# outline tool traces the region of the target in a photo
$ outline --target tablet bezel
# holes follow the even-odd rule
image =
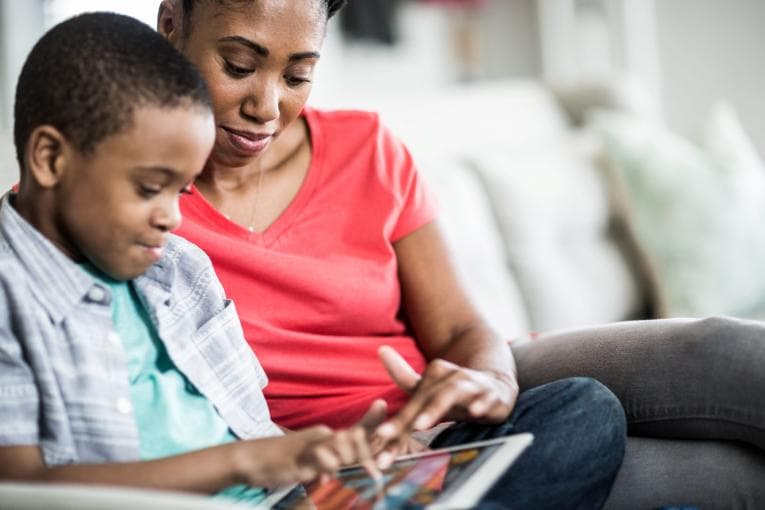
[[[393,464],[440,454],[456,452],[473,448],[480,448],[500,444],[500,448],[495,451],[478,466],[467,474],[463,474],[456,482],[459,486],[447,488],[435,501],[427,506],[427,510],[450,510],[475,507],[481,498],[518,457],[533,442],[533,435],[529,433],[521,433],[498,438],[420,452],[397,457]],[[279,503],[299,484],[294,484],[288,487],[275,491],[266,498],[257,508],[270,508]],[[359,465],[343,467],[340,472],[354,469],[358,469]],[[469,477],[465,481],[464,476]]]

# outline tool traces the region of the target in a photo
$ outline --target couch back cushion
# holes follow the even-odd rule
[[[421,151],[417,158],[419,167],[437,198],[439,205],[439,221],[459,277],[465,290],[473,303],[486,319],[503,338],[512,339],[524,336],[530,329],[528,314],[515,279],[506,267],[507,253],[482,183],[478,177],[462,159],[445,157],[441,154],[428,154]]]
[[[533,328],[540,331],[633,318],[642,315],[644,306],[637,283],[622,247],[614,236],[608,191],[597,168],[567,136],[559,140],[547,140],[544,145],[520,147],[472,156],[475,167],[483,180],[497,218],[508,257],[507,262],[522,292]]]
[[[525,329],[544,330],[627,319],[642,316],[645,305],[634,274],[610,229],[611,211],[603,182],[593,162],[571,140],[575,135],[554,95],[538,82],[523,80],[502,80],[436,91],[426,96],[414,94],[386,102],[379,100],[361,106],[380,110],[383,119],[408,145],[441,202],[442,218],[449,242],[469,292],[495,327],[505,334],[514,335]]]

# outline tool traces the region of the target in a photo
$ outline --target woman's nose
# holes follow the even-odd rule
[[[260,123],[267,123],[275,120],[279,118],[279,91],[278,84],[269,79],[261,79],[259,84],[253,88],[241,107],[244,114]]]

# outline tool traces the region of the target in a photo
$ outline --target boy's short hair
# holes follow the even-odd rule
[[[147,25],[131,17],[110,13],[89,13],[74,17],[55,26],[38,41],[26,59],[17,84],[14,113],[14,139],[18,160],[23,172],[25,144],[35,127],[46,124],[54,126],[82,153],[89,154],[105,138],[129,128],[135,108],[145,106],[174,107],[185,101],[211,110],[211,102],[204,81],[193,65],[164,38]]]

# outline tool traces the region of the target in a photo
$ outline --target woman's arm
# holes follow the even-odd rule
[[[428,428],[445,419],[478,420],[492,422],[504,421],[511,411],[518,393],[514,362],[509,346],[490,329],[470,302],[460,285],[446,246],[437,224],[431,222],[395,243],[402,294],[402,305],[421,349],[430,362],[421,377],[410,369],[404,360],[389,348],[380,349],[382,359],[397,384],[413,395],[407,405],[377,432],[391,438],[405,430]]]
[[[333,433],[328,427],[318,426],[278,437],[235,442],[157,460],[117,463],[66,465],[47,468],[37,445],[0,447],[0,480],[54,482],[124,486],[206,493],[214,493],[229,486],[242,483],[258,487],[273,487],[295,482],[308,481],[322,474],[335,472],[341,465],[362,461],[366,466],[372,463],[366,432],[361,426]]]

